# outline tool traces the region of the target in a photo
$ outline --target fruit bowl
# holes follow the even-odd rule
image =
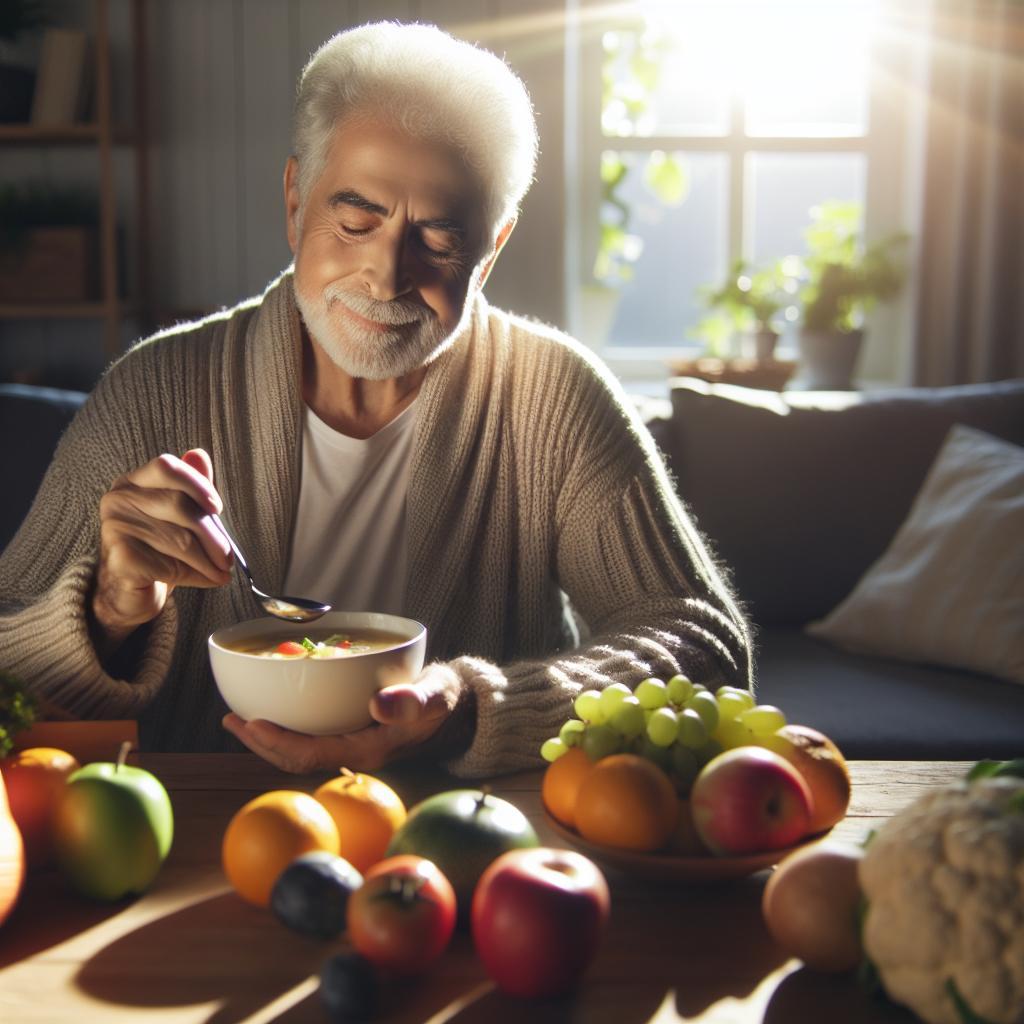
[[[808,836],[798,843],[787,847],[741,856],[729,857],[641,853],[590,842],[571,829],[560,823],[545,808],[544,813],[547,824],[557,835],[583,852],[603,866],[614,868],[643,879],[690,882],[724,881],[742,878],[773,866],[792,853],[823,838],[828,831]]]

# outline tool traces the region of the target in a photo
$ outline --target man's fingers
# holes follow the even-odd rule
[[[200,447],[186,451],[181,457],[182,461],[199,472],[208,480],[212,483],[213,479],[213,471],[212,460],[206,451]]]
[[[119,588],[128,591],[145,587],[158,581],[173,586],[189,586],[207,588],[220,586],[230,581],[230,573],[211,567],[209,572],[200,571],[175,556],[162,553],[147,543],[129,535],[122,534],[106,548],[106,556],[103,571],[108,578],[119,581]]]
[[[418,721],[429,722],[445,718],[452,712],[458,699],[460,684],[456,673],[446,665],[429,665],[413,683],[398,684],[379,690],[371,702],[371,714],[380,724],[407,724]]]
[[[375,770],[390,760],[395,737],[386,736],[387,730],[372,727],[342,736],[315,737],[285,729],[263,720],[245,721],[232,712],[222,719],[223,726],[253,752],[285,771],[304,774],[319,770],[335,770],[343,766],[356,770]]]
[[[195,502],[180,491],[161,489],[150,489],[127,485],[107,493],[101,500],[101,536],[108,541],[121,532],[145,542],[164,554],[179,558],[201,573],[211,569],[218,575],[232,567],[232,557],[227,540],[208,515],[197,517]]]
[[[202,512],[219,514],[223,509],[223,503],[212,482],[204,473],[188,462],[170,454],[163,454],[116,481],[113,489],[130,484],[144,488],[164,489],[181,491],[192,499]]]

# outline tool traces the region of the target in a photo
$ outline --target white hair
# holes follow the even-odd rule
[[[492,236],[515,216],[533,178],[538,145],[536,123],[527,89],[505,62],[490,52],[455,38],[432,25],[380,22],[337,33],[313,54],[300,76],[294,113],[292,147],[297,163],[300,207],[324,169],[335,130],[347,117],[379,117],[417,138],[438,141],[455,148],[479,180],[485,194],[485,214]]]

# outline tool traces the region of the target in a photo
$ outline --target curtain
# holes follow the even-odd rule
[[[926,387],[1024,377],[1024,4],[1017,0],[935,0],[930,41],[925,175],[912,364],[912,383]]]

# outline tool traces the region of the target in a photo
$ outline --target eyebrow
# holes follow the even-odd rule
[[[334,209],[340,206],[351,207],[369,212],[380,216],[386,216],[388,211],[386,207],[374,202],[353,189],[342,189],[331,194],[327,201],[328,208]],[[416,226],[439,230],[463,236],[466,228],[457,220],[443,217],[416,221]]]

